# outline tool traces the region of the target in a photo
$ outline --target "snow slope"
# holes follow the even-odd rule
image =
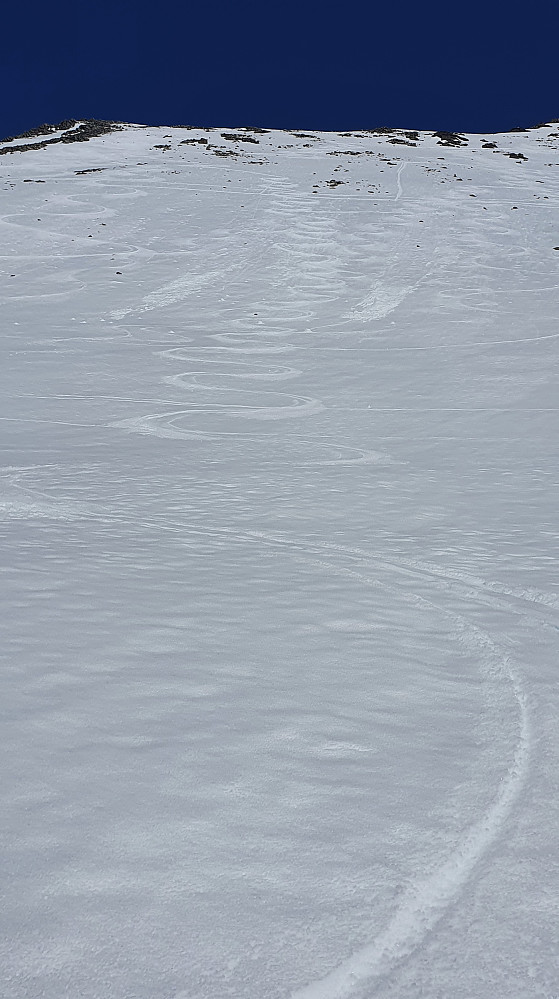
[[[559,645],[557,423],[559,126],[553,124],[526,132],[456,138],[404,131],[348,134],[130,127],[88,140],[0,154],[1,443],[0,516],[2,563],[2,995],[7,999],[414,999],[559,997],[558,906]]]

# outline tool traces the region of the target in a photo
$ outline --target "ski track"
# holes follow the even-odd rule
[[[413,954],[467,884],[478,861],[497,838],[525,781],[529,762],[531,738],[527,702],[516,676],[505,662],[503,666],[514,689],[520,716],[519,737],[513,761],[493,803],[481,818],[467,830],[454,850],[432,874],[418,880],[406,893],[403,900],[386,928],[369,944],[359,950],[323,978],[293,992],[290,999],[345,999],[363,984],[373,985],[375,981],[391,973],[398,964]]]
[[[403,187],[401,181],[401,176],[407,164],[404,162],[400,163],[397,169],[397,192],[394,200],[397,202],[402,198],[403,194]]]
[[[483,671],[496,671],[513,693],[518,709],[518,735],[514,755],[492,804],[481,817],[466,830],[452,851],[433,872],[418,878],[408,890],[386,928],[369,944],[357,951],[323,978],[291,993],[291,999],[345,999],[363,985],[372,986],[375,981],[387,976],[403,961],[413,954],[470,881],[480,859],[498,838],[527,777],[531,752],[532,739],[528,700],[517,671],[510,659],[495,643],[488,634],[473,624],[464,616],[432,602],[417,594],[404,594],[404,599],[418,607],[443,613],[457,624],[465,641],[480,655],[489,655],[491,662],[482,666]],[[305,552],[299,559],[339,575],[348,575],[370,585],[401,594],[396,586],[362,573],[308,557],[315,547],[329,553],[371,558],[371,552],[322,543],[315,546],[258,532],[248,533],[266,542]],[[472,577],[444,570],[434,564],[426,565],[404,560],[382,560],[387,567],[398,564],[409,566],[412,572],[423,571],[442,576],[447,580],[474,581]],[[475,584],[557,608],[557,602],[549,604],[549,595],[516,590],[475,578]]]

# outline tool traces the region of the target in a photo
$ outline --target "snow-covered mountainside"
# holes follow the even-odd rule
[[[500,999],[559,996],[557,933],[559,794],[557,382],[559,255],[559,125],[484,137],[382,130],[345,134],[234,129],[160,128],[69,122],[0,143],[2,688],[2,996],[7,999]]]

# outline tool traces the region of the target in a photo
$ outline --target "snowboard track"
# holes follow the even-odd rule
[[[497,675],[513,695],[517,710],[516,746],[491,804],[478,819],[465,829],[453,849],[433,871],[418,876],[408,889],[386,927],[369,943],[352,954],[337,967],[321,978],[291,993],[291,999],[345,999],[361,989],[387,977],[419,948],[449,907],[455,903],[474,875],[476,866],[500,836],[527,778],[532,745],[529,704],[516,666],[490,635],[464,616],[418,594],[412,593],[403,594],[398,587],[356,569],[337,566],[325,560],[327,555],[373,559],[373,553],[358,549],[321,543],[307,545],[259,532],[248,532],[268,544],[280,544],[301,552],[300,561],[323,567],[328,571],[358,579],[367,585],[394,592],[416,607],[441,613],[456,625],[462,641],[480,656],[482,673]],[[416,564],[410,559],[377,559],[378,565],[408,574],[420,575],[428,573],[438,582],[443,577],[447,588],[457,582],[537,603],[549,609],[551,595],[513,589],[431,564]],[[314,557],[313,552],[323,554],[322,558]],[[514,613],[520,613],[517,609],[507,606]]]

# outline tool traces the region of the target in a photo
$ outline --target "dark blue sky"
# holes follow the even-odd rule
[[[556,3],[524,5],[522,12],[514,3],[410,3],[406,0],[378,3],[351,0],[334,4],[286,0],[282,4],[236,0],[210,0],[204,4],[107,0],[50,4],[12,1],[3,9],[3,49],[0,58],[0,135],[8,136],[39,124],[69,118],[105,118],[154,124],[247,125],[345,130],[383,125],[464,131],[498,131],[559,117],[559,78],[555,30],[559,25]]]

